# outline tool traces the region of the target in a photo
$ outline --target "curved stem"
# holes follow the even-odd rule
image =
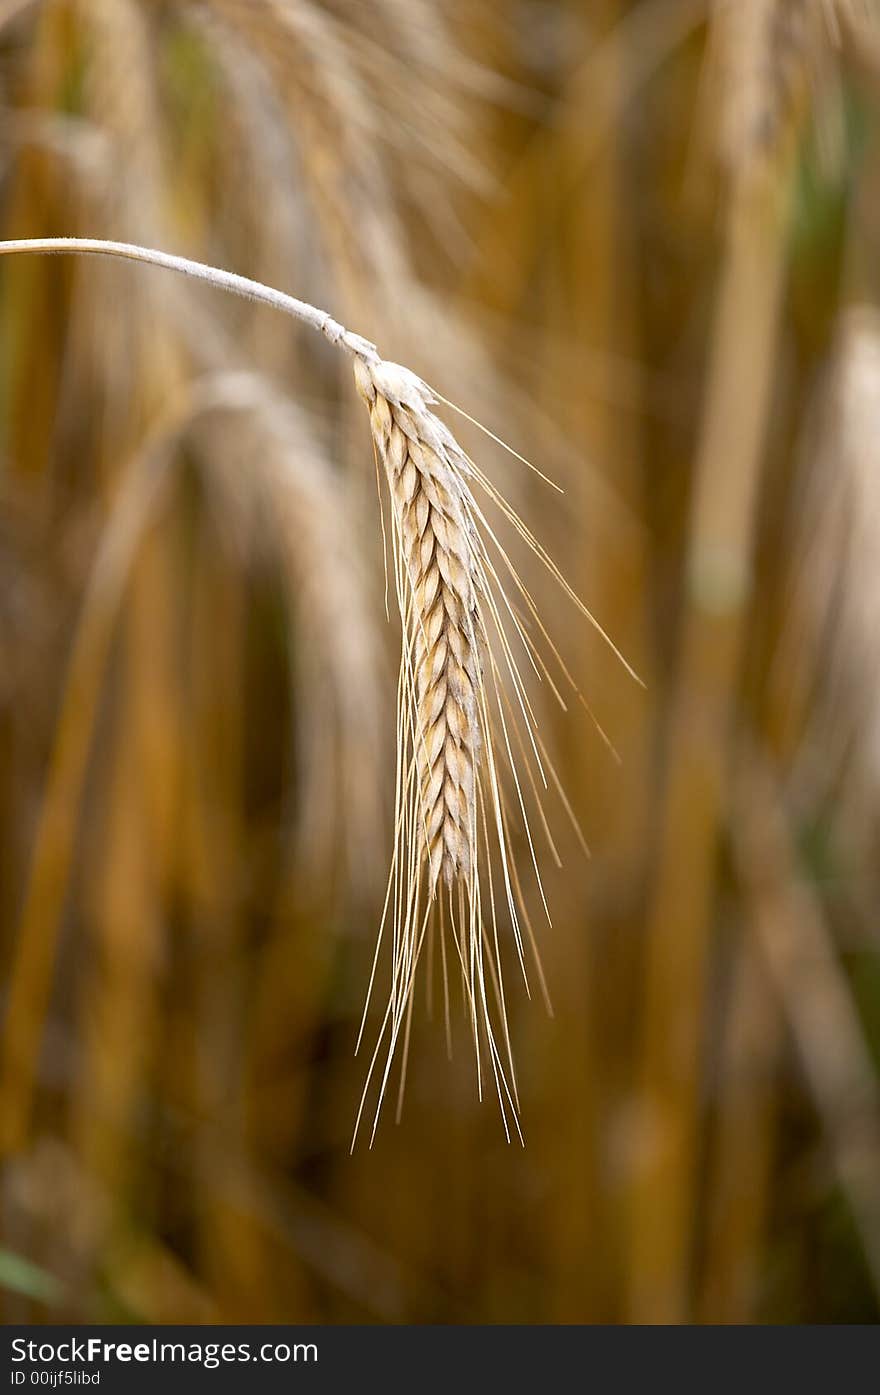
[[[128,243],[96,239],[62,237],[0,241],[0,255],[21,253],[90,255],[114,257],[160,267],[207,283],[217,288],[246,299],[268,305],[323,333],[329,341],[360,357],[375,358],[378,352],[371,342],[349,331],[326,312],[308,303],[249,278],[176,255]]]

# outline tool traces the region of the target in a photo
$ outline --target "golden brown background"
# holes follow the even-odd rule
[[[876,1321],[880,1304],[880,963],[877,860],[880,805],[880,330],[874,309],[880,229],[880,42],[865,0],[0,0],[0,207],[3,238],[69,235],[126,239],[196,256],[313,300],[424,376],[565,485],[562,499],[468,428],[461,436],[505,489],[644,679],[644,691],[523,557],[561,650],[622,761],[615,764],[582,709],[544,710],[543,726],[594,855],[588,863],[561,827],[562,870],[544,867],[554,926],[540,934],[554,1016],[514,989],[511,1010],[526,1146],[507,1146],[493,1102],[478,1103],[466,1025],[458,1014],[449,1064],[438,1009],[419,1005],[401,1124],[387,1110],[373,1148],[348,1149],[366,1063],[352,1055],[390,853],[397,628],[384,620],[380,531],[369,432],[345,363],[285,319],[158,271],[116,263],[7,257],[0,268],[0,965],[2,997],[0,1313],[9,1321],[548,1322]]]

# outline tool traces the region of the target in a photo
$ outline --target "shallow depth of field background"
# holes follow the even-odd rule
[[[397,627],[385,621],[379,516],[368,426],[344,359],[287,320],[156,271],[117,263],[4,257],[0,270],[0,1314],[8,1321],[529,1322],[876,1321],[880,1312],[880,459],[880,329],[874,317],[880,225],[880,42],[855,0],[241,0],[0,0],[0,236],[89,235],[152,244],[254,276],[319,304],[421,374],[565,486],[561,498],[449,412],[446,419],[504,488],[646,683],[642,691],[527,556],[517,558],[619,764],[576,701],[564,715],[538,691],[543,728],[593,854],[587,862],[551,798],[563,870],[541,851],[554,926],[542,925],[526,846],[516,846],[555,1012],[526,997],[506,956],[526,1147],[506,1145],[494,1101],[478,1104],[466,1020],[453,993],[453,1060],[446,1060],[439,967],[420,991],[401,1123],[395,1126],[396,1081],[372,1151],[348,1146],[367,1061],[353,1053],[392,841]]]

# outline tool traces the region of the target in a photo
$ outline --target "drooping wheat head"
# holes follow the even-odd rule
[[[506,863],[506,842],[494,756],[485,676],[491,659],[484,615],[488,600],[483,559],[467,478],[469,463],[452,436],[430,410],[430,393],[407,369],[366,355],[355,357],[356,388],[368,407],[375,450],[385,472],[390,500],[394,572],[403,639],[398,698],[398,770],[396,784],[395,845],[389,889],[393,941],[390,998],[370,1074],[387,1031],[387,1047],[379,1092],[380,1105],[402,1030],[407,1036],[414,978],[426,934],[439,907],[445,910],[460,966],[479,1061],[481,1027],[487,1045],[504,1117],[513,1103],[511,1061],[509,1083],[497,1039],[490,999],[492,991],[504,1017],[501,960],[493,956],[487,965],[477,821],[486,804],[482,763],[490,773],[488,802]],[[445,923],[440,930],[445,954]]]
[[[546,906],[525,796],[529,795],[555,855],[542,807],[540,788],[561,787],[541,737],[520,669],[522,659],[559,694],[529,630],[550,642],[532,600],[475,494],[484,492],[590,619],[534,536],[435,414],[433,391],[408,369],[361,352],[354,360],[356,386],[368,409],[375,452],[385,471],[390,498],[395,582],[404,638],[398,699],[398,762],[395,848],[388,897],[392,922],[392,989],[377,1052],[387,1031],[388,1044],[379,1092],[380,1105],[401,1031],[405,1073],[413,979],[426,937],[437,919],[443,950],[448,927],[461,969],[480,1076],[483,1039],[507,1130],[509,1116],[517,1128],[516,1084],[508,1032],[498,928],[499,908],[505,909],[527,987],[524,933],[541,971],[527,906],[511,852],[511,812],[514,808],[525,834],[541,899]],[[497,905],[493,863],[498,875]]]
[[[546,997],[536,942],[513,850],[513,827],[524,835],[538,893],[550,920],[529,816],[540,824],[552,857],[559,861],[541,797],[553,785],[578,836],[584,841],[542,738],[521,670],[527,666],[565,708],[559,686],[566,684],[583,701],[480,498],[487,499],[514,536],[524,543],[627,667],[632,671],[526,525],[433,410],[438,401],[456,409],[407,368],[383,359],[372,343],[349,331],[322,310],[259,283],[149,248],[89,239],[44,239],[0,244],[0,255],[12,252],[66,252],[117,257],[163,267],[280,310],[321,333],[353,360],[356,386],[368,409],[377,466],[384,468],[390,501],[391,553],[402,632],[402,654],[398,688],[395,832],[391,869],[361,1029],[362,1036],[388,926],[391,940],[390,990],[355,1126],[358,1131],[374,1076],[379,1080],[372,1130],[374,1134],[395,1059],[402,1056],[401,1091],[405,1077],[416,974],[426,948],[430,955],[439,936],[448,1027],[447,941],[458,964],[475,1052],[479,1093],[488,1061],[508,1138],[511,1125],[519,1133],[517,1088],[507,1023],[500,922],[506,918],[527,990],[526,943]]]

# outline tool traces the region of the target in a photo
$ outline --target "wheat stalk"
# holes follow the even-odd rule
[[[547,905],[525,800],[530,795],[555,856],[539,790],[554,785],[578,834],[577,824],[544,745],[519,667],[523,660],[565,706],[539,646],[543,639],[574,692],[576,687],[543,626],[533,600],[479,502],[476,491],[486,495],[629,670],[633,672],[530,531],[433,410],[438,401],[459,411],[407,368],[382,359],[375,346],[316,307],[248,278],[149,248],[99,239],[49,239],[0,242],[0,253],[70,253],[118,257],[171,270],[280,310],[316,330],[353,358],[356,387],[367,406],[375,452],[385,471],[391,503],[392,553],[403,644],[398,694],[395,847],[361,1029],[363,1033],[387,923],[391,928],[391,989],[355,1125],[356,1134],[383,1049],[373,1134],[399,1047],[405,1067],[415,978],[427,936],[438,926],[445,972],[447,935],[459,964],[476,1053],[478,1084],[482,1094],[483,1052],[487,1054],[508,1138],[510,1119],[518,1131],[516,1083],[508,1031],[498,923],[498,908],[506,908],[526,987],[525,938],[540,965],[521,883],[511,851],[511,820],[518,813],[544,909]]]
[[[808,703],[798,770],[799,794],[815,805],[836,790],[836,815],[843,820],[847,847],[864,847],[870,861],[876,830],[877,789],[880,784],[880,723],[877,718],[876,692],[880,668],[880,593],[876,573],[880,550],[880,484],[874,442],[880,418],[880,315],[872,305],[856,302],[840,315],[831,362],[806,419],[802,446],[803,482],[796,540],[792,606],[778,661],[778,682],[791,692],[794,674],[801,703]],[[842,774],[847,775],[841,791],[834,789]]]

